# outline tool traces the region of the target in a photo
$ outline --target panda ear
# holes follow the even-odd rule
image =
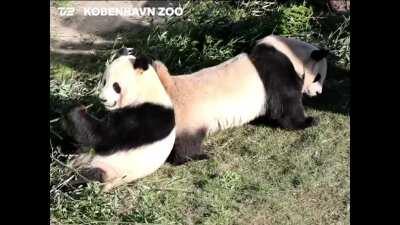
[[[151,63],[152,60],[149,58],[144,56],[141,56],[137,57],[134,61],[133,65],[134,69],[138,69],[144,71],[146,71]]]
[[[135,50],[132,48],[127,48],[125,47],[118,50],[118,56],[122,56],[133,55],[135,54]]]
[[[310,56],[313,60],[318,61],[322,59],[328,55],[329,51],[330,50],[322,49],[318,49],[320,50],[315,50],[311,52],[311,56]]]

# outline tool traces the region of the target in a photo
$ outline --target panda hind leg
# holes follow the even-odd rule
[[[182,153],[187,151],[187,149],[183,151],[181,150],[173,150],[167,160],[167,162],[173,165],[177,166],[182,165],[188,162],[193,161],[204,160],[209,159],[208,153],[200,152],[196,154],[191,153],[193,154]],[[189,151],[193,151],[194,150],[193,148]]]
[[[79,187],[80,186],[87,186],[88,183],[96,181],[102,183],[104,182],[105,173],[106,172],[101,169],[97,167],[90,167],[86,168],[83,168],[78,171],[79,175],[75,180],[70,181],[67,185],[62,188],[63,191],[70,191],[75,189]]]
[[[290,99],[290,101],[287,101],[285,106],[283,107],[284,111],[282,115],[277,119],[280,126],[285,129],[292,130],[302,130],[307,128],[310,127],[318,125],[319,121],[318,118],[313,117],[309,116],[305,116],[304,109],[301,99]]]
[[[286,116],[281,119],[279,119],[279,123],[282,128],[290,130],[301,130],[305,129],[309,127],[316,126],[318,123],[318,119],[313,117],[305,117],[301,119],[299,118],[294,117]]]
[[[202,129],[195,134],[189,135],[187,134],[178,136],[175,141],[174,147],[170,155],[166,161],[174,165],[181,165],[186,163],[190,161],[204,160],[209,158],[208,154],[204,152],[201,148],[202,142],[206,134],[206,129]]]
[[[197,147],[191,146],[193,147],[186,146],[188,147],[182,147],[178,145],[176,145],[172,151],[170,155],[167,160],[167,162],[171,164],[176,166],[185,164],[186,163],[191,161],[195,161],[209,159],[209,158],[208,154],[207,154],[200,149],[202,148],[195,146]],[[201,143],[200,141],[199,146]]]
[[[114,177],[110,179],[110,173],[109,175],[108,173],[106,177],[106,172],[100,168],[96,167],[92,167],[88,168],[85,168],[79,171],[80,176],[76,180],[71,182],[72,186],[76,187],[80,185],[86,186],[89,182],[100,182],[102,186],[102,191],[105,192],[109,192],[115,188],[124,184],[129,183],[130,180],[129,177],[122,176],[124,177],[117,176],[119,177]]]

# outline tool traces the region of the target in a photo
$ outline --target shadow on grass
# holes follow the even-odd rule
[[[351,99],[350,90],[350,72],[344,69],[334,65],[329,65],[328,70],[327,77],[324,83],[323,92],[321,95],[312,98],[306,97],[303,98],[303,102],[306,107],[312,108],[317,110],[331,112],[345,115],[349,115],[350,111],[350,97]]]
[[[94,54],[72,53],[66,53],[50,51],[50,55],[52,64],[61,64],[72,68],[77,71],[84,73],[95,74],[103,71],[105,67],[104,65],[108,55],[104,52],[95,52]]]
[[[140,34],[128,35],[126,45],[134,48],[139,52],[162,61],[166,64],[172,74],[181,74],[194,72],[203,68],[215,65],[232,57],[242,52],[248,52],[254,44],[256,40],[273,32],[280,17],[280,12],[274,12],[266,16],[254,16],[238,21],[233,21],[227,17],[216,17],[211,22],[207,16],[201,17],[196,22],[186,19],[182,19],[170,22],[162,27],[157,27],[154,32]],[[233,40],[237,40],[233,46],[227,46]],[[166,35],[165,39],[159,38],[159,35]]]

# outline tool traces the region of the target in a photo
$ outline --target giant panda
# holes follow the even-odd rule
[[[312,96],[322,91],[322,83],[326,75],[326,51],[294,39],[282,38],[275,36],[270,36],[258,41],[250,53],[242,53],[220,64],[189,74],[171,76],[166,66],[161,61],[155,61],[154,65],[161,80],[173,102],[176,118],[176,139],[174,148],[168,160],[172,164],[179,165],[191,160],[208,158],[207,154],[201,151],[201,143],[206,135],[222,129],[242,125],[260,117],[264,117],[286,129],[295,130],[303,129],[317,124],[317,119],[305,116],[302,101],[302,92]]]
[[[64,117],[63,126],[69,136],[80,145],[81,149],[94,148],[94,153],[85,151],[79,152],[78,157],[72,161],[71,165],[78,170],[81,176],[72,183],[74,188],[78,184],[96,181],[104,183],[103,190],[107,192],[118,186],[146,176],[154,172],[165,162],[173,147],[175,139],[175,119],[173,106],[171,100],[149,60],[145,57],[137,57],[127,54],[126,49],[124,54],[118,57],[107,67],[103,77],[100,98],[107,110],[103,119],[98,119],[88,113],[84,107],[73,107]]]

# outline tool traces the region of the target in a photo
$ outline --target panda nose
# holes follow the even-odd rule
[[[108,100],[104,99],[100,98],[100,101],[103,102],[103,103],[107,101]]]

